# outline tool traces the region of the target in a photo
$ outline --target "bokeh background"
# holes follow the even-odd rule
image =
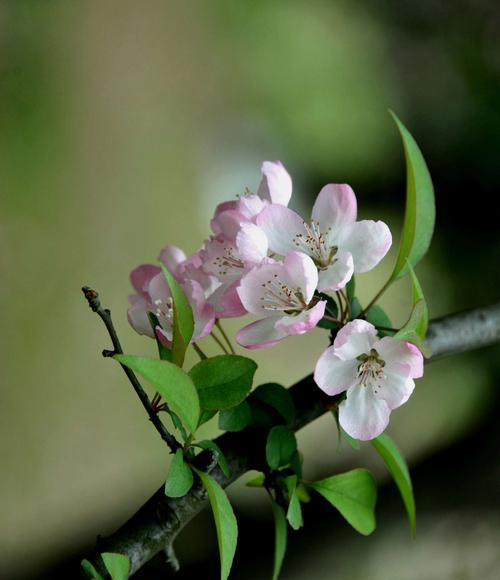
[[[73,565],[100,534],[108,534],[126,519],[163,483],[170,459],[117,365],[99,356],[109,341],[99,320],[89,310],[79,290],[84,283],[96,287],[109,307],[128,353],[154,354],[153,344],[133,332],[126,320],[129,271],[139,263],[155,260],[161,246],[172,242],[194,252],[209,231],[208,221],[216,203],[258,186],[260,161],[281,158],[294,178],[294,208],[308,211],[320,187],[327,182],[349,182],[357,193],[361,216],[387,220],[397,240],[404,203],[404,163],[398,135],[386,109],[394,108],[422,146],[435,182],[438,212],[437,229],[432,249],[418,270],[433,316],[498,301],[500,250],[498,224],[500,97],[499,4],[491,0],[263,1],[90,1],[86,2],[13,0],[0,2],[0,258],[2,275],[0,353],[0,578],[9,579],[75,577]],[[419,513],[419,534],[411,541],[397,493],[368,445],[357,454],[338,445],[332,417],[323,417],[299,435],[308,477],[328,475],[360,463],[373,469],[380,479],[379,528],[371,538],[361,538],[318,499],[305,509],[306,527],[292,536],[283,579],[322,578],[375,580],[496,578],[500,564],[498,417],[499,348],[492,348],[431,364],[410,403],[393,415],[390,431],[412,463]],[[242,528],[233,578],[270,578],[273,530],[264,494],[237,484],[229,491]],[[258,380],[291,383],[308,373],[326,343],[325,331],[317,331],[255,356],[260,364]],[[217,578],[216,536],[208,512],[195,520],[178,539],[178,551],[183,567],[177,578]],[[405,320],[409,307],[407,281],[394,285],[381,301],[397,324]],[[358,279],[361,301],[371,297],[390,271],[394,253],[377,270]],[[160,556],[137,576],[143,578],[166,577]],[[208,424],[206,435],[216,435],[217,424]]]

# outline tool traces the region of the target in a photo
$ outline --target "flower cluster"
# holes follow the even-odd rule
[[[357,202],[353,190],[347,184],[330,184],[323,187],[315,201],[310,219],[304,219],[288,207],[292,192],[292,180],[281,162],[266,162],[262,166],[262,178],[256,194],[247,190],[241,197],[218,204],[210,224],[212,233],[196,253],[188,258],[177,246],[166,246],[158,258],[182,287],[192,307],[195,324],[192,342],[196,342],[209,334],[218,319],[254,314],[257,320],[241,328],[236,341],[246,349],[270,348],[288,336],[307,333],[323,319],[327,305],[325,293],[340,293],[355,273],[367,272],[376,266],[389,250],[392,240],[389,228],[381,221],[357,220]],[[347,394],[339,406],[339,421],[345,431],[357,439],[370,439],[381,433],[387,424],[390,411],[405,402],[413,390],[413,379],[422,375],[422,355],[413,345],[387,337],[377,339],[375,328],[365,320],[336,319],[339,329],[332,346],[321,355],[316,366],[315,379],[319,387],[329,395]],[[169,288],[160,267],[148,264],[140,266],[131,273],[131,282],[137,294],[130,296],[129,321],[137,332],[156,338],[167,348],[171,345],[173,333],[173,306]]]

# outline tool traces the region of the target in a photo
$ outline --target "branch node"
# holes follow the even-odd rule
[[[117,354],[116,351],[113,350],[103,349],[102,354],[102,356],[106,358],[110,358]]]

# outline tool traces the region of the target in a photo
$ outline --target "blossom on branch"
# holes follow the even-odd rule
[[[407,401],[414,389],[414,379],[423,376],[423,356],[417,347],[412,344],[389,337],[378,338],[376,328],[365,320],[355,320],[345,325],[338,333],[333,344],[322,354],[317,362],[314,374],[315,383],[326,393],[331,396],[346,392],[346,398],[339,404],[339,421],[342,428],[351,436],[360,440],[371,440],[384,431],[388,424],[391,411]]]

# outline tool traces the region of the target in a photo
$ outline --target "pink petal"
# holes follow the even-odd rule
[[[206,273],[215,277],[224,284],[229,284],[240,278],[245,271],[244,265],[240,258],[236,247],[233,241],[219,235],[211,238],[205,242],[204,249],[200,252],[203,262],[203,269]]]
[[[338,333],[336,337],[333,345],[336,355],[343,360],[350,360],[355,359],[362,354],[369,353],[371,349],[376,342],[376,330],[374,326],[366,321],[362,320],[353,320],[345,325]]]
[[[287,207],[292,194],[292,181],[290,176],[280,161],[271,162],[266,160],[261,167],[263,176],[258,191],[258,195],[262,198],[270,201],[275,204],[280,204]]]
[[[419,378],[423,376],[423,356],[419,349],[413,344],[390,337],[384,337],[377,342],[374,346],[382,359],[389,365],[396,363],[410,366],[409,376],[412,378]]]
[[[318,271],[316,266],[311,258],[302,252],[290,251],[285,257],[283,264],[284,270],[286,273],[286,277],[283,281],[288,283],[289,287],[293,289],[297,288],[301,290],[307,304],[311,301],[318,284]]]
[[[316,305],[309,309],[305,310],[298,315],[294,316],[290,315],[282,318],[276,323],[276,329],[282,329],[288,335],[296,335],[303,334],[314,328],[323,317],[326,305],[326,301],[319,301]]]
[[[268,348],[274,346],[281,340],[287,336],[284,331],[276,328],[276,323],[280,318],[274,316],[259,320],[242,328],[238,333],[236,339],[239,345],[249,349]]]
[[[240,283],[239,279],[231,284],[226,284],[222,285],[214,291],[208,299],[208,300],[214,307],[216,318],[230,318],[239,317],[244,315],[248,312],[243,305],[238,294],[238,287]]]
[[[339,235],[339,243],[343,249],[348,251],[353,255],[354,269],[355,272],[367,272],[376,266],[383,258],[387,253],[392,243],[392,235],[387,225],[381,221],[376,221],[364,220],[350,225],[341,231]]]
[[[236,209],[244,216],[250,221],[253,221],[260,213],[269,203],[267,200],[262,200],[258,195],[253,194],[249,195],[244,195],[238,200]]]
[[[350,360],[346,361],[339,358],[335,353],[335,349],[333,346],[325,350],[316,363],[314,374],[314,379],[317,385],[326,393],[331,396],[339,394],[350,388],[357,380],[358,361],[354,360]]]
[[[376,397],[373,393],[372,389],[360,385],[356,385],[347,390],[347,398],[339,406],[339,422],[343,429],[353,438],[364,441],[373,439],[382,433],[388,425],[390,413],[390,409],[384,400]]]
[[[353,262],[352,255],[348,252],[339,250],[335,257],[336,259],[334,263],[325,269],[319,270],[318,290],[321,292],[330,291],[336,291],[344,287],[352,277],[353,273]]]
[[[167,267],[167,269],[175,275],[176,272],[179,265],[186,260],[186,255],[181,249],[176,246],[172,245],[166,245],[161,251],[158,259]]]
[[[140,294],[144,294],[147,290],[148,285],[152,278],[158,274],[162,270],[157,266],[149,264],[145,264],[140,266],[133,270],[130,274],[130,280],[135,290]]]
[[[237,291],[242,304],[247,311],[256,315],[268,317],[275,317],[275,311],[265,308],[265,304],[263,298],[265,291],[264,285],[275,278],[282,279],[284,272],[283,264],[276,263],[274,264],[264,264],[250,271],[242,278]]]
[[[193,336],[194,341],[199,340],[210,333],[214,324],[215,318],[214,307],[206,301],[203,289],[195,280],[186,280],[183,285],[184,292],[190,303],[192,309],[195,326]]]
[[[281,255],[285,255],[290,251],[297,250],[299,246],[302,252],[308,249],[297,240],[297,236],[301,234],[304,240],[309,235],[304,225],[304,220],[295,212],[281,205],[270,205],[262,211],[257,218],[256,223],[264,232],[268,238],[269,246],[272,251]]]
[[[312,212],[312,219],[319,222],[322,232],[331,227],[333,231],[346,225],[354,223],[356,219],[357,209],[357,204],[356,197],[351,187],[346,184],[328,184],[322,188],[315,202]]]
[[[154,333],[148,318],[148,305],[145,299],[141,296],[135,295],[130,295],[129,300],[130,306],[127,312],[128,321],[138,334],[154,337]]]
[[[258,265],[267,257],[268,249],[268,241],[266,236],[262,229],[250,222],[241,224],[240,229],[236,237],[236,244],[239,254],[245,265]]]
[[[247,219],[241,212],[236,209],[232,209],[223,212],[216,218],[212,222],[212,229],[225,238],[234,241],[242,223],[246,223]]]

